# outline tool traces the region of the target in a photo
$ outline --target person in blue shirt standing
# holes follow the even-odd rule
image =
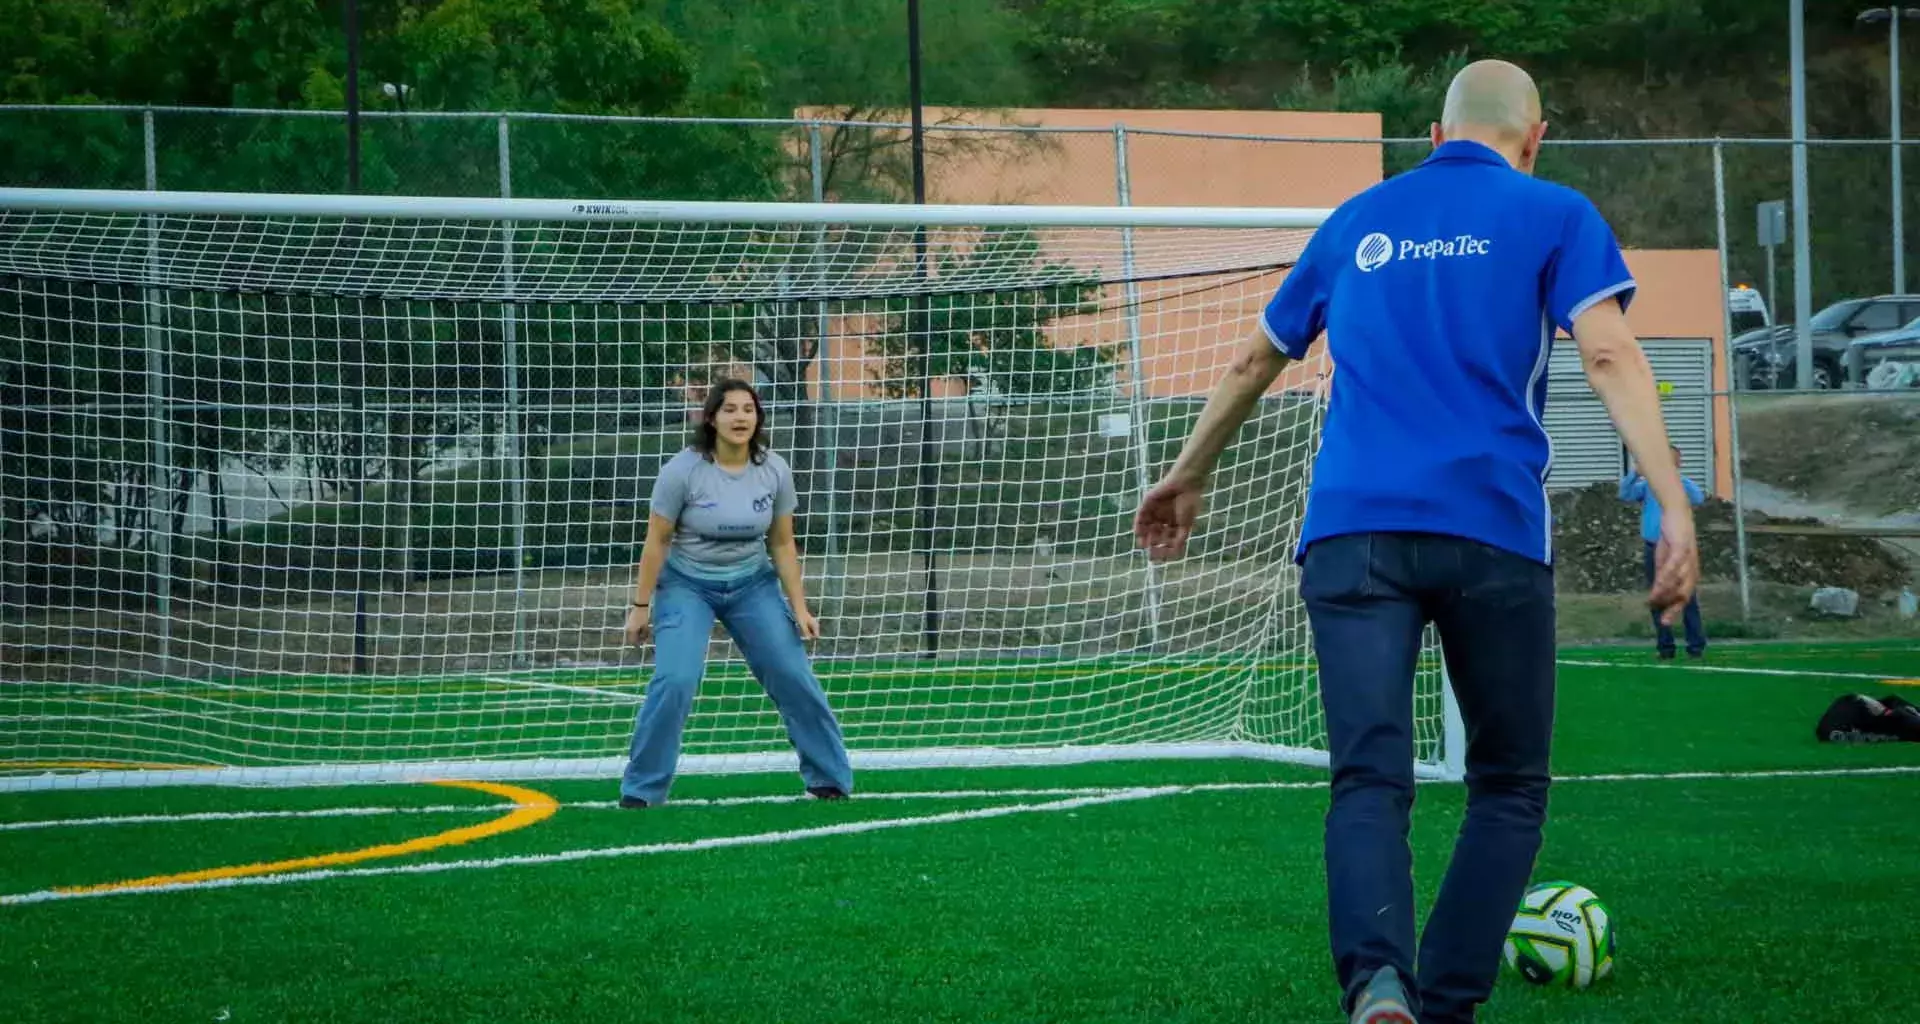
[[[1649,587],[1654,578],[1662,517],[1661,505],[1653,495],[1646,479],[1635,467],[1631,467],[1619,484],[1619,496],[1622,501],[1642,504],[1640,534],[1644,544],[1643,564]],[[1683,615],[1687,655],[1691,658],[1703,657],[1707,642],[1696,594],[1686,605]],[[1656,613],[1652,617],[1655,630],[1658,656],[1663,660],[1673,660],[1676,655],[1675,637],[1671,625]],[[1683,477],[1682,482],[1690,505],[1700,506],[1706,497],[1697,485]],[[1682,453],[1678,446],[1672,446],[1671,453],[1676,469],[1681,465]]]
[[[1221,453],[1279,373],[1324,334],[1335,372],[1296,553],[1317,659],[1332,779],[1325,843],[1331,948],[1345,1012],[1362,1024],[1469,1022],[1492,990],[1511,917],[1529,880],[1545,820],[1554,698],[1555,622],[1551,522],[1544,488],[1553,454],[1542,420],[1554,327],[1571,332],[1588,377],[1662,507],[1650,603],[1668,622],[1687,604],[1699,576],[1692,513],[1670,452],[1654,378],[1624,315],[1635,286],[1607,222],[1583,195],[1531,176],[1545,130],[1534,82],[1518,66],[1482,60],[1453,79],[1427,161],[1341,204],[1314,235],[1261,317],[1261,331],[1237,349],[1174,464],[1144,497],[1135,519],[1136,539],[1156,561],[1180,556],[1199,516],[1207,480]],[[1435,623],[1466,731],[1466,818],[1417,951],[1408,830],[1414,790],[1413,680],[1424,628]]]

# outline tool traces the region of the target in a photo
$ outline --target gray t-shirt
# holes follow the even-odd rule
[[[758,567],[768,559],[765,539],[775,517],[793,513],[798,505],[790,468],[781,455],[768,451],[762,464],[749,463],[740,473],[729,472],[689,447],[663,465],[653,488],[650,504],[652,513],[677,522],[668,558],[680,568],[708,576],[729,576]]]

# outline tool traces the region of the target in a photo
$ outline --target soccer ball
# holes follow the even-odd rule
[[[1517,912],[1504,947],[1505,961],[1533,984],[1584,988],[1612,973],[1615,945],[1614,925],[1605,906],[1591,890],[1569,882],[1557,881],[1538,884],[1528,890]]]

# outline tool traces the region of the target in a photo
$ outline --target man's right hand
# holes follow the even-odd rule
[[[625,637],[628,644],[637,647],[645,643],[652,636],[650,606],[631,606],[625,623]]]
[[[1697,590],[1700,575],[1699,556],[1696,540],[1694,518],[1690,507],[1683,506],[1676,509],[1662,507],[1661,534],[1656,547],[1654,579],[1648,597],[1649,606],[1660,614],[1662,623],[1671,625],[1677,621]]]
[[[1204,482],[1170,475],[1146,493],[1136,514],[1134,527],[1137,543],[1148,551],[1150,559],[1156,562],[1181,557],[1201,509]]]

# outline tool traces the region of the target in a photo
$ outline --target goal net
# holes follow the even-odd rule
[[[1155,566],[1132,544],[1131,513],[1187,436],[1210,389],[1325,210],[581,202],[0,189],[0,787],[617,774],[650,672],[649,651],[626,648],[621,632],[654,475],[688,441],[707,384],[732,375],[755,381],[769,409],[771,443],[794,467],[807,592],[825,627],[814,660],[859,767],[1043,763],[1104,758],[1253,756],[1324,762],[1313,653],[1291,559],[1330,373],[1320,361],[1293,367],[1264,399],[1223,460],[1186,558]],[[721,632],[685,735],[685,771],[763,770],[794,763],[779,720]],[[1461,744],[1431,643],[1417,679],[1418,767],[1445,775]]]

